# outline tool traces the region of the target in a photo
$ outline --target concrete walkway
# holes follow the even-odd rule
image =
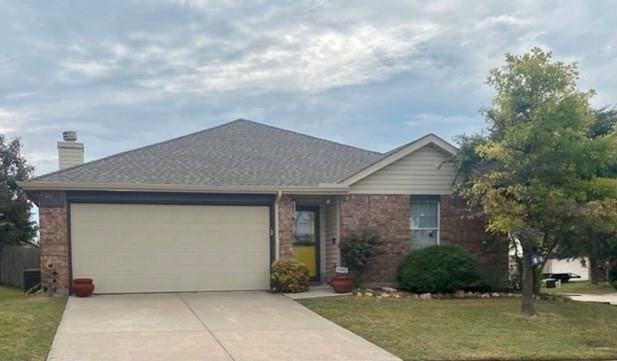
[[[353,293],[335,293],[331,286],[325,285],[320,285],[318,286],[311,286],[307,292],[297,293],[284,293],[285,296],[295,300],[299,300],[317,298],[332,297],[336,297],[349,296]]]
[[[595,294],[574,294],[567,296],[576,301],[589,302],[604,303],[613,305],[617,305],[617,293],[612,293],[610,294],[603,294],[599,295]]]
[[[399,359],[347,330],[325,319],[285,296],[269,294],[265,292],[214,292],[206,293],[105,295],[82,298],[70,297],[49,355],[48,361],[98,360],[117,361],[139,360],[158,361],[211,361],[215,360],[254,361],[317,361],[322,360],[387,361]]]

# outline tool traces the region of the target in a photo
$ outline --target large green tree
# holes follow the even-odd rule
[[[607,186],[608,193],[600,193],[594,188],[587,195],[589,202],[586,207],[581,208],[576,218],[572,223],[572,229],[563,235],[559,247],[556,251],[556,258],[569,258],[588,257],[590,263],[586,265],[590,269],[591,283],[597,283],[603,281],[607,271],[607,266],[617,267],[617,205],[615,201],[617,194],[617,189],[612,190]],[[592,111],[594,120],[590,128],[589,136],[593,138],[600,136],[606,136],[615,131],[617,123],[617,109],[607,107]],[[613,164],[598,169],[598,176],[606,178],[617,178],[617,166]]]
[[[15,244],[31,242],[36,234],[36,227],[30,218],[31,204],[27,199],[23,191],[18,183],[29,178],[32,173],[33,169],[21,155],[21,144],[19,139],[14,139],[7,142],[4,136],[0,134],[0,247],[4,244]]]
[[[594,118],[588,102],[594,91],[581,91],[577,89],[578,72],[575,65],[554,61],[550,52],[535,48],[525,55],[506,54],[505,65],[490,72],[488,82],[495,90],[492,106],[484,111],[488,126],[488,134],[461,137],[461,151],[458,157],[459,176],[456,184],[460,194],[486,218],[488,231],[509,236],[519,241],[522,249],[522,292],[521,313],[528,316],[536,314],[533,302],[533,276],[532,255],[538,251],[548,255],[558,246],[562,235],[566,234],[583,209],[590,206],[589,194],[602,194],[609,198],[610,188],[617,189],[617,180],[601,176],[601,170],[615,164],[617,147],[615,132],[590,137]]]

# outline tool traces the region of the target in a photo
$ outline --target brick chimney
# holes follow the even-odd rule
[[[81,164],[84,162],[84,147],[83,143],[77,142],[77,135],[75,131],[63,131],[63,141],[57,142],[58,152],[59,169],[63,169]]]

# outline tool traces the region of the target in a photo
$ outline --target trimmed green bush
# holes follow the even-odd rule
[[[433,246],[411,251],[405,258],[399,266],[397,276],[400,287],[412,291],[422,293],[430,292],[431,293],[451,293],[469,286],[480,281],[476,263],[464,249],[458,246],[450,245]]]
[[[309,269],[305,264],[301,263],[294,259],[282,259],[276,261],[272,264],[271,277],[271,287],[274,292],[296,293],[301,292],[306,292],[309,287]]]

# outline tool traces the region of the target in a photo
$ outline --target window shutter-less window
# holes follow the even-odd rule
[[[410,228],[410,241],[412,250],[428,246],[439,244],[439,196],[412,196],[410,202],[411,213]]]

